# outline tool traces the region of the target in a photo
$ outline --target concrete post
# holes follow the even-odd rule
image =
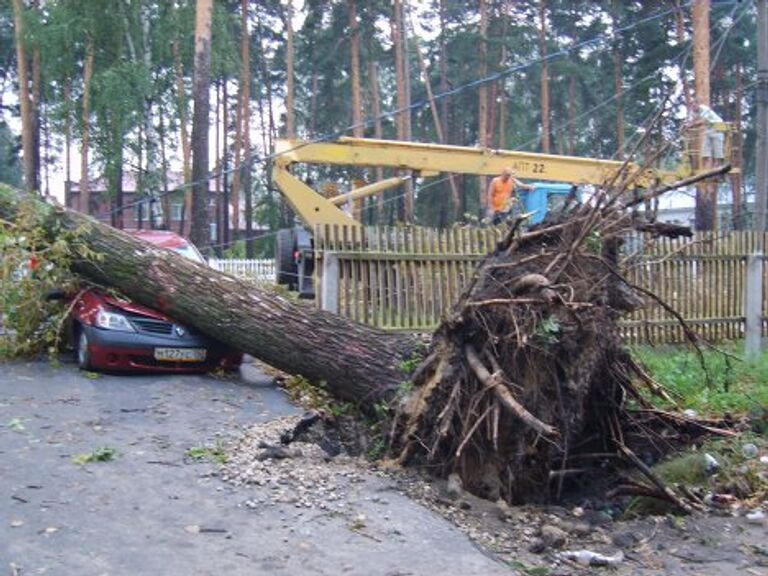
[[[321,292],[321,309],[338,314],[339,310],[339,263],[338,254],[333,252],[324,252],[322,261],[323,263],[322,269]]]
[[[745,306],[745,355],[749,358],[755,358],[761,351],[762,330],[763,276],[763,256],[761,251],[747,257],[746,283]]]

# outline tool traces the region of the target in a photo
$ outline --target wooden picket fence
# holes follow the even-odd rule
[[[478,262],[491,250],[500,238],[500,230],[492,228],[457,228],[440,230],[423,228],[387,227],[348,228],[326,225],[315,230],[316,280],[317,304],[322,307],[323,264],[324,254],[332,253],[338,261],[338,299],[337,312],[356,321],[387,329],[418,330],[429,330],[437,326],[443,314],[455,303],[474,272]]]
[[[253,281],[259,283],[275,283],[275,259],[216,259],[212,258],[207,261],[211,267],[219,271],[227,273],[236,277]]]
[[[321,286],[328,283],[333,287],[335,311],[353,320],[386,329],[405,330],[432,330],[452,307],[473,275],[477,264],[500,238],[501,231],[493,228],[457,228],[445,230],[387,227],[347,229],[336,227],[322,227],[315,230],[317,304],[324,308]],[[744,301],[747,256],[763,249],[767,237],[753,232],[700,233],[693,239],[651,239],[641,236],[627,238],[623,258],[629,282],[652,291],[679,313],[693,329],[710,342],[741,338],[744,332]],[[684,341],[683,330],[676,318],[660,304],[649,300],[648,306],[622,320],[623,336],[631,343],[672,343]],[[763,315],[768,317],[768,290],[764,289]],[[324,270],[333,270],[335,278],[324,278]],[[764,267],[764,285],[768,287],[768,267]],[[325,264],[334,259],[334,268]]]

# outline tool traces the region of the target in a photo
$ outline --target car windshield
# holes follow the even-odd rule
[[[206,263],[202,256],[197,249],[190,245],[173,248],[173,250],[177,253],[196,262],[201,263]]]

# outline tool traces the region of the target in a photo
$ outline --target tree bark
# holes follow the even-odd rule
[[[183,68],[178,39],[173,39],[172,48],[174,63],[174,76],[175,80],[177,112],[179,119],[180,140],[182,152],[182,164],[184,189],[182,215],[180,224],[179,234],[184,234],[184,217],[191,213],[192,199],[192,193],[190,185],[192,180],[192,156],[188,125],[188,115],[186,91],[184,80]]]
[[[439,7],[440,32],[439,43],[439,71],[440,77],[439,92],[444,95],[448,90],[448,60],[446,36],[448,32],[447,13],[447,4],[446,0],[440,0]],[[450,143],[450,138],[448,133],[449,121],[449,98],[443,97],[441,100],[441,110],[440,117],[442,124],[442,131],[444,135],[446,144]],[[458,221],[461,213],[462,203],[458,183],[455,187],[451,186],[452,202],[453,222]],[[455,182],[453,174],[450,181]]]
[[[243,197],[245,201],[245,233],[246,257],[250,259],[255,258],[255,251],[253,235],[253,200],[251,186],[251,163],[250,120],[250,86],[251,82],[250,59],[250,37],[248,21],[248,0],[241,0],[242,24],[241,53],[242,66],[241,75],[242,138],[243,160],[241,181]]]
[[[374,126],[374,138],[379,139],[383,139],[383,130],[381,114],[381,103],[379,91],[378,68],[377,62],[371,58],[368,62],[368,72],[370,87],[370,95]],[[379,223],[383,222],[384,216],[385,198],[385,194],[379,194],[376,199],[377,207],[377,216]],[[377,180],[383,180],[384,176],[383,168],[377,166],[376,170]]]
[[[541,61],[540,95],[541,101],[541,127],[542,133],[541,137],[542,153],[550,153],[550,120],[549,89],[548,68],[546,39],[547,35],[546,14],[546,4],[545,0],[539,0],[539,16],[540,22],[539,31],[539,49]]]
[[[66,109],[64,123],[65,151],[65,181],[69,187],[71,181],[71,156],[72,134],[72,111],[70,107],[71,99],[71,89],[72,85],[71,78],[67,76],[63,89],[63,94],[66,104]]]
[[[498,149],[506,149],[506,123],[507,109],[506,86],[506,76],[499,79],[498,84]],[[501,50],[500,69],[506,68],[507,56],[507,47],[503,45]],[[505,36],[508,32],[509,28],[508,19],[505,19]]]
[[[294,35],[292,19],[293,19],[293,0],[288,0],[286,7],[285,28],[286,26],[286,138],[291,139],[296,137],[295,121],[294,84]]]
[[[745,228],[742,194],[743,145],[742,124],[742,106],[743,92],[742,63],[737,63],[735,73],[735,81],[733,114],[734,130],[731,145],[731,165],[737,169],[730,173],[732,197],[732,225],[734,230],[741,230]]]
[[[232,205],[232,209],[235,232],[235,238],[240,228],[240,210],[241,164],[242,138],[243,131],[242,128],[242,116],[243,112],[242,103],[242,94],[243,90],[242,81],[242,70],[241,77],[238,83],[238,89],[235,106],[235,130],[233,146],[233,162],[232,173],[231,194],[230,201]]]
[[[614,86],[614,94],[616,102],[617,156],[618,159],[624,159],[625,131],[625,123],[623,101],[622,55],[618,41],[613,44],[613,64]]]
[[[693,36],[693,58],[696,101],[699,105],[710,106],[710,38],[709,21],[710,4],[709,0],[694,0],[692,8]],[[713,182],[702,182],[697,185],[695,215],[695,226],[697,230],[707,231],[714,230],[717,224],[717,184]],[[700,130],[697,136],[698,166],[702,166],[701,153],[704,135],[704,131]]]
[[[574,155],[575,151],[576,118],[576,76],[572,74],[569,78],[568,99],[568,127],[567,131],[568,137],[568,155]]]
[[[95,53],[93,39],[89,38],[86,50],[86,57],[84,65],[83,82],[82,119],[82,139],[81,158],[80,181],[80,210],[86,214],[90,214],[91,203],[90,198],[89,163],[90,141],[90,109],[91,83],[93,72]]]
[[[31,100],[33,152],[33,162],[35,177],[38,189],[41,185],[41,137],[41,131],[42,127],[41,122],[42,100],[41,81],[41,59],[40,48],[37,41],[32,50]],[[35,0],[32,4],[35,11],[39,11],[39,0]]]
[[[12,0],[14,21],[14,37],[16,48],[20,111],[22,127],[22,141],[24,176],[25,189],[30,192],[38,190],[39,186],[35,169],[33,110],[30,99],[27,54],[24,37],[23,14],[24,10],[22,0]]]
[[[487,0],[479,0],[479,38],[480,78],[485,78],[488,73],[488,51],[487,47],[488,35],[488,13]],[[488,148],[488,89],[486,83],[482,83],[478,89],[478,146],[484,148]],[[478,198],[481,215],[485,214],[488,208],[486,205],[487,200],[486,196],[487,178],[482,175],[478,177]]]
[[[348,0],[347,4],[348,24],[350,32],[350,67],[351,89],[352,121],[352,132],[354,137],[362,138],[364,134],[360,62],[360,39],[356,0]],[[364,202],[363,198],[354,200],[353,215],[358,222],[362,222]]]
[[[396,123],[396,133],[399,140],[409,140],[408,128],[410,111],[408,100],[404,44],[403,11],[402,0],[394,0],[391,24],[391,36],[394,49],[396,84],[396,100],[397,104]],[[406,223],[413,222],[413,187],[409,180],[404,184],[405,190],[404,200],[402,204],[402,210],[399,215]]]
[[[205,254],[210,244],[210,236],[208,210],[208,167],[209,163],[208,152],[209,111],[210,105],[209,98],[211,43],[212,0],[196,0],[194,87],[195,106],[194,110],[192,142],[193,146],[192,189],[192,213],[190,238]]]

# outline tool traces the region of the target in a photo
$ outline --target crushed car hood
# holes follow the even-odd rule
[[[101,293],[100,295],[107,304],[130,313],[144,315],[155,319],[167,321],[172,321],[172,319],[158,311],[134,302],[133,301],[121,299],[107,294]]]

